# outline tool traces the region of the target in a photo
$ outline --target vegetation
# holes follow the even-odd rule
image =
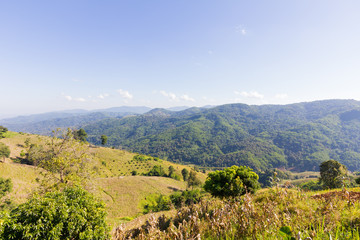
[[[186,181],[187,181],[187,180],[189,176],[189,171],[185,168],[181,171],[183,178],[183,180]]]
[[[345,178],[347,175],[347,171],[346,167],[337,161],[333,160],[327,160],[329,161],[322,162],[320,166],[320,172],[321,178],[320,176],[320,181],[326,189],[327,188],[331,188],[329,189],[336,188],[340,188],[344,186],[344,182]]]
[[[196,186],[200,186],[201,184],[201,182],[199,178],[198,180],[197,173],[197,172],[191,170],[187,179],[187,187],[190,188],[190,187],[193,188]]]
[[[10,178],[6,179],[0,177],[0,200],[3,197],[12,190],[13,184],[12,186],[12,182]]]
[[[117,146],[137,152],[167,159],[176,162],[190,163],[203,166],[226,167],[234,165],[243,165],[251,167],[256,171],[262,171],[273,168],[284,168],[299,171],[314,171],[318,169],[320,163],[329,159],[333,159],[345,165],[351,171],[360,170],[360,133],[359,114],[360,102],[348,100],[330,100],[295,104],[281,106],[277,105],[251,106],[243,104],[230,104],[208,109],[194,108],[179,112],[174,112],[158,109],[143,115],[118,119],[106,119],[83,127],[89,135],[88,141],[100,145],[99,139],[102,134],[106,134],[108,138],[108,145]]]
[[[84,129],[81,128],[78,130],[73,131],[73,135],[74,139],[78,140],[82,142],[87,142],[87,136],[88,136]]]
[[[109,138],[105,135],[101,135],[101,144],[104,145],[107,143],[108,139]]]
[[[260,188],[260,184],[258,182],[259,177],[252,169],[244,166],[233,166],[220,171],[216,171],[208,174],[208,178],[205,182],[204,189],[216,197],[222,197],[220,198],[229,197],[236,197],[244,194],[248,192],[253,193]]]
[[[35,196],[25,203],[20,205],[11,211],[9,216],[4,221],[0,235],[2,239],[27,239],[31,240],[44,239],[108,239],[108,230],[105,221],[105,212],[104,205],[93,198],[88,192],[76,187],[77,188],[67,188],[63,191],[50,192],[43,196]]]
[[[199,203],[181,208],[171,217],[160,216],[159,218],[149,217],[145,224],[132,229],[117,228],[113,239],[199,239],[254,239],[304,239],[308,237],[314,240],[333,239],[360,239],[360,235],[358,231],[360,207],[359,201],[360,193],[345,191],[317,193],[314,195],[291,189],[272,188],[264,191],[258,192],[254,195],[249,193],[244,195],[240,198],[232,199],[204,199]]]
[[[0,143],[0,158],[2,158],[2,161],[5,162],[5,158],[8,158],[10,155],[10,150],[8,146],[3,143]]]
[[[6,127],[0,126],[0,139],[6,137],[4,136],[5,134],[8,130]]]
[[[54,136],[44,142],[40,141],[40,144],[30,144],[30,146],[27,155],[27,161],[44,169],[43,173],[45,177],[42,183],[46,189],[53,186],[61,186],[80,183],[84,184],[89,175],[87,164],[89,161],[88,147],[82,142],[77,140],[70,129],[63,131],[60,130],[54,131]]]
[[[87,171],[82,174],[86,180],[89,173],[85,174],[89,170],[91,174],[91,185],[87,184],[85,189],[92,189],[92,192],[106,203],[106,210],[108,214],[106,221],[113,227],[120,223],[129,220],[122,220],[126,218],[132,218],[142,215],[141,201],[148,195],[152,193],[162,194],[167,196],[176,191],[181,191],[186,189],[186,182],[180,181],[165,177],[150,177],[139,176],[149,171],[154,165],[161,165],[166,172],[172,165],[176,175],[181,176],[181,170],[184,168],[190,170],[190,167],[176,164],[153,157],[131,153],[123,150],[99,147],[90,147],[83,145],[86,149],[85,153],[90,157],[91,161],[85,160],[87,169],[80,169]],[[11,178],[13,185],[13,190],[2,199],[3,203],[11,200],[12,206],[6,205],[6,208],[13,207],[19,204],[26,202],[33,192],[39,190],[39,183],[43,184],[48,176],[44,175],[45,170],[41,168],[28,165],[27,154],[30,145],[44,146],[43,150],[47,148],[46,143],[50,143],[52,139],[48,137],[28,134],[22,134],[11,132],[7,132],[6,137],[0,140],[2,142],[9,146],[12,155],[11,160],[4,164],[0,164],[0,176],[7,178]],[[196,175],[201,181],[205,180],[206,176],[200,172]],[[137,171],[137,176],[131,176],[133,171]],[[26,154],[20,157],[22,151]],[[27,163],[25,164],[13,164],[16,163]]]

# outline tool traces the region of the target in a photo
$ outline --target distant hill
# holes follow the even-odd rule
[[[105,133],[109,138],[109,145],[129,149],[133,151],[160,157],[176,162],[184,162],[207,166],[247,165],[259,170],[274,167],[282,167],[295,170],[315,170],[323,160],[334,159],[345,164],[351,170],[360,170],[360,102],[352,100],[327,100],[286,105],[273,105],[251,106],[244,104],[228,104],[207,109],[203,108],[190,108],[183,111],[174,112],[164,109],[154,109],[142,115],[118,119],[106,119],[83,126],[89,135],[89,141],[95,144],[99,144],[99,136]]]
[[[151,110],[151,108],[140,106],[130,107],[132,106],[122,106],[113,108],[101,109],[89,111],[80,109],[68,110],[56,112],[52,112],[40,114],[36,114],[25,116],[20,116],[12,118],[2,119],[0,120],[0,124],[8,128],[9,130],[17,132],[25,132],[29,133],[47,135],[51,133],[51,131],[57,128],[75,128],[104,119],[111,118],[121,118],[125,116],[131,115],[135,115],[145,113]]]

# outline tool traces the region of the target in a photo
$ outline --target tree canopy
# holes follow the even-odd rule
[[[72,132],[69,128],[67,131],[63,130],[58,130],[53,132],[53,136],[48,140],[35,144],[30,144],[27,156],[28,161],[46,170],[47,171],[43,171],[44,179],[43,184],[46,188],[51,186],[60,185],[85,183],[89,176],[89,172],[87,167],[90,160],[90,156],[88,153],[88,146],[83,142],[76,140]]]
[[[104,145],[107,143],[108,139],[109,138],[105,135],[101,135],[101,144]]]
[[[0,234],[1,238],[10,240],[15,239],[33,240],[48,239],[58,240],[63,239],[109,239],[107,225],[105,221],[105,208],[103,203],[99,202],[90,194],[79,187],[65,188],[64,191],[60,191],[50,192],[43,196],[36,196],[12,210],[9,217],[3,223],[3,228]]]
[[[329,161],[325,161],[320,164],[320,181],[326,189],[327,188],[339,188],[343,186],[344,178],[346,177],[347,173],[347,168],[342,164],[337,161],[333,160],[327,160]]]
[[[87,136],[88,136],[85,130],[81,128],[81,129],[74,131],[73,135],[75,139],[79,140],[83,142],[87,142]]]
[[[214,196],[223,198],[226,197],[234,197],[242,195],[248,192],[254,193],[258,189],[261,187],[258,181],[259,177],[251,168],[244,166],[232,166],[232,167],[221,170],[209,173],[207,178],[205,182],[204,189],[209,192]]]

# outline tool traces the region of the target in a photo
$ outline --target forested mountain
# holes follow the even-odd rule
[[[142,115],[117,119],[106,119],[84,126],[89,136],[88,141],[96,144],[100,144],[100,135],[104,134],[108,136],[108,144],[113,146],[126,148],[133,151],[165,158],[171,161],[193,163],[206,166],[213,166],[248,165],[258,170],[273,167],[283,167],[296,170],[315,170],[323,160],[334,159],[345,164],[351,170],[360,170],[360,102],[352,100],[327,100],[287,105],[273,105],[251,106],[243,104],[229,104],[208,109],[200,108],[190,108],[183,111],[175,112],[162,109],[155,109]]]

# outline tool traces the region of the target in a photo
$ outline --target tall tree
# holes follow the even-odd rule
[[[108,139],[109,138],[105,135],[101,135],[101,144],[104,145],[107,143]]]
[[[169,166],[168,170],[169,172],[168,176],[171,177],[172,177],[175,172],[175,168],[173,166]]]
[[[187,181],[189,175],[189,171],[185,168],[183,170],[182,168],[181,174],[182,172],[183,180],[186,181]]]
[[[196,175],[198,174],[194,171],[190,171],[189,176],[187,180],[187,187],[191,188],[190,187],[194,188],[192,187],[196,186],[200,186],[201,185],[201,181],[198,179]]]
[[[325,161],[320,164],[320,181],[323,185],[324,187],[329,188],[339,188],[343,186],[344,179],[347,175],[347,168],[342,164],[337,161],[333,160],[327,160],[329,161]]]
[[[87,136],[88,136],[85,130],[81,128],[81,129],[74,131],[74,138],[83,142],[87,142]]]

